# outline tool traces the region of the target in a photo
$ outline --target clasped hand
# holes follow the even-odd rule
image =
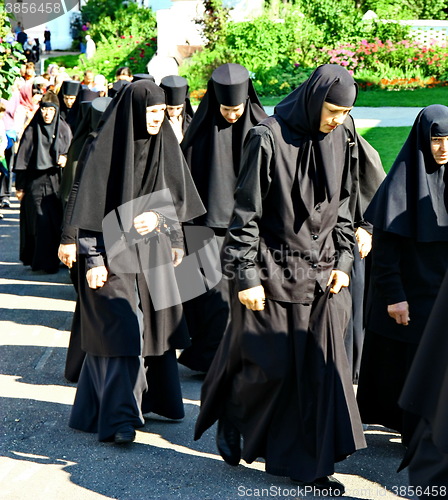
[[[387,311],[390,317],[394,319],[396,323],[402,325],[407,326],[410,321],[409,310],[409,305],[407,301],[404,301],[399,303],[393,304],[387,306]]]
[[[339,293],[342,288],[349,286],[350,279],[348,274],[340,270],[333,269],[331,273],[330,277],[327,283],[327,287],[330,286],[330,293],[336,294]]]
[[[258,311],[264,310],[265,306],[265,295],[263,285],[259,285],[248,289],[243,290],[238,293],[238,298],[242,304],[251,310]]]

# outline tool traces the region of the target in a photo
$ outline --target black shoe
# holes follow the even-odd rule
[[[125,444],[133,442],[135,440],[136,434],[135,429],[129,426],[128,427],[124,427],[120,430],[116,432],[114,438],[114,442],[117,444]]]
[[[224,461],[229,465],[236,466],[239,464],[241,457],[241,452],[240,441],[241,437],[239,432],[235,426],[228,420],[222,417],[218,422],[218,428],[216,438],[216,444],[219,452]]]
[[[296,480],[292,478],[292,481],[298,484],[300,487],[309,488],[309,492],[314,495],[318,495],[335,497],[343,495],[345,492],[345,488],[343,484],[338,480],[332,476],[326,476],[321,478],[318,478],[311,482],[304,482],[300,480]]]

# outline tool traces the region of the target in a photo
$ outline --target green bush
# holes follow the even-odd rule
[[[110,37],[109,38],[103,37],[97,46],[97,50],[93,58],[88,60],[82,54],[79,59],[79,68],[84,71],[88,68],[96,73],[104,75],[109,82],[114,81],[116,70],[121,66],[129,66],[133,73],[147,73],[146,65],[153,56],[156,50],[157,43],[155,38],[149,40],[138,37],[122,35],[120,38]]]
[[[416,79],[422,81],[430,78],[442,80],[444,75],[448,72],[448,48],[444,45],[433,44],[429,46],[424,46],[414,41],[402,40],[394,43],[390,40],[382,41],[378,39],[373,42],[369,42],[365,39],[353,44],[345,44],[333,49],[321,49],[319,63],[333,63],[342,65],[352,72],[356,77],[365,78],[369,74],[372,80],[391,79]]]
[[[144,40],[150,40],[156,36],[156,20],[154,12],[150,9],[141,7],[134,3],[130,3],[127,8],[122,7],[115,11],[113,16],[104,16],[91,26],[89,33],[96,43],[103,41],[103,37],[110,40],[116,40],[123,36],[131,36]]]
[[[355,7],[353,0],[300,0],[300,6],[303,13],[312,21],[314,25],[320,28],[324,36],[323,41],[324,45],[331,45],[341,43],[345,43],[354,41],[360,37],[363,31],[363,24],[361,11]]]
[[[16,79],[20,75],[19,66],[27,60],[20,50],[21,46],[16,42],[11,44],[5,41],[5,39],[11,29],[11,25],[8,16],[5,11],[4,6],[0,4],[0,96],[4,99],[9,99],[11,96],[13,85]]]
[[[312,65],[316,49],[311,47],[308,42],[312,33],[317,41],[321,32],[317,29],[313,28],[299,11],[292,9],[285,9],[283,19],[279,21],[274,20],[265,15],[251,21],[237,22],[229,22],[226,28],[224,41],[211,50],[205,49],[197,53],[180,68],[180,74],[188,78],[191,89],[201,89],[205,88],[213,70],[220,65],[227,62],[231,62],[244,65],[252,75],[255,86],[260,95],[280,95],[289,93],[299,83],[305,80],[310,71],[303,68],[308,63]],[[300,46],[300,55],[297,51]]]
[[[114,80],[116,69],[121,66],[129,66],[133,73],[147,73],[147,64],[153,56],[157,48],[156,29],[156,19],[153,10],[141,7],[134,3],[130,3],[128,7],[123,7],[120,1],[120,7],[110,16],[103,16],[96,23],[92,25],[88,32],[96,43],[96,51],[94,57],[88,60],[82,54],[79,58],[79,69],[83,71],[89,69],[98,74],[103,74],[110,82]],[[102,6],[102,2],[94,0],[95,7]],[[85,13],[84,10],[89,6],[92,0],[90,0],[83,9],[83,17]]]

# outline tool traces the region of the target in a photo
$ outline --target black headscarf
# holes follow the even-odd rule
[[[144,195],[168,188],[170,192],[179,222],[184,222],[204,213],[204,209],[196,190],[176,138],[168,122],[164,120],[157,135],[151,135],[147,132],[146,119],[146,107],[165,103],[165,93],[154,83],[146,79],[126,86],[113,100],[103,116],[104,122],[95,140],[90,147],[81,179],[71,222],[76,227],[98,232],[102,231],[102,221],[107,214],[121,205]]]
[[[431,136],[448,136],[448,107],[441,105],[432,105],[425,108],[418,114],[410,133],[391,169],[365,213],[365,219],[372,223],[377,228],[405,237],[413,238],[420,242],[448,241],[448,195],[446,185],[446,165],[438,165],[435,161],[430,150]]]
[[[17,155],[15,170],[27,170],[29,163],[35,170],[45,170],[57,166],[60,155],[66,153],[71,142],[72,136],[68,127],[60,118],[57,96],[53,92],[49,91],[43,98],[38,109],[23,135]],[[55,116],[50,124],[45,123],[40,110],[46,107],[53,107],[55,110]]]
[[[201,222],[207,226],[218,228],[227,228],[232,214],[234,189],[239,171],[244,140],[250,128],[257,124],[262,120],[267,117],[250,80],[248,71],[244,67],[237,64],[226,64],[216,69],[208,83],[207,91],[196,112],[183,140],[181,145],[200,195],[207,209],[207,213]],[[229,102],[220,102],[217,96],[216,87],[219,94],[229,96],[229,100],[233,102],[236,94],[237,100],[242,99],[236,105],[244,103],[245,107],[243,115],[233,124],[228,123],[220,113],[220,105],[235,106]],[[234,84],[233,75],[237,76],[238,83]],[[223,89],[227,80],[228,89]],[[219,80],[215,85],[215,77]],[[227,79],[222,77],[227,75]],[[241,78],[244,73],[245,77]]]
[[[114,97],[115,97],[118,92],[122,90],[122,88],[129,84],[130,82],[126,80],[118,80],[113,83],[112,87],[108,89],[108,96],[113,98]]]
[[[81,88],[81,84],[77,81],[67,80],[62,83],[61,88],[58,94],[59,101],[60,105],[60,114],[63,119],[67,121],[67,118],[73,108],[68,108],[64,101],[64,96],[77,96]]]
[[[67,202],[75,177],[78,160],[87,138],[98,126],[101,118],[108,105],[112,99],[109,97],[99,97],[91,101],[85,101],[81,103],[82,118],[73,137],[67,156],[67,162],[62,174],[60,190],[60,197],[64,204]]]
[[[73,134],[75,133],[78,126],[82,118],[82,112],[81,108],[83,102],[92,101],[99,97],[99,92],[95,92],[87,88],[81,88],[78,93],[76,99],[65,120],[71,129]]]
[[[177,106],[184,105],[182,112],[182,131],[184,135],[192,120],[194,113],[190,100],[188,91],[189,87],[186,79],[178,75],[170,75],[163,78],[160,83],[160,87],[165,91],[166,97],[166,104],[169,106]]]
[[[335,160],[344,158],[346,152],[339,148],[340,141],[334,141],[337,134],[344,133],[344,129],[340,127],[327,134],[320,132],[321,111],[325,101],[330,102],[338,106],[349,107],[354,105],[357,94],[357,86],[352,77],[346,69],[340,66],[332,64],[326,64],[317,68],[308,79],[278,104],[275,109],[275,115],[281,123],[291,129],[301,144],[301,153],[299,157],[300,166],[298,174],[301,190],[315,192],[315,198],[307,197],[312,205],[327,196],[330,201],[339,191],[339,183],[336,178],[337,172],[333,165]],[[322,188],[326,190],[317,193],[316,189]]]

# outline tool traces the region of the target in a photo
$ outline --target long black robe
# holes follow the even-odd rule
[[[125,87],[104,115],[104,122],[97,136],[90,145],[80,176],[71,222],[79,231],[79,253],[87,269],[97,265],[108,265],[108,278],[104,286],[95,290],[83,284],[79,289],[81,320],[82,348],[87,354],[80,376],[77,394],[69,425],[80,430],[98,431],[99,440],[110,440],[124,423],[135,428],[142,424],[142,398],[146,385],[142,356],[161,356],[168,353],[161,368],[172,369],[170,354],[177,348],[185,347],[189,341],[180,305],[155,311],[144,269],[145,262],[157,259],[166,264],[171,262],[171,240],[164,232],[143,239],[133,229],[133,220],[135,216],[151,208],[145,201],[144,195],[170,191],[173,207],[158,204],[156,210],[173,221],[183,222],[202,214],[204,210],[173,132],[165,119],[158,134],[151,137],[146,130],[146,107],[165,102],[163,91],[150,81],[140,81]],[[102,235],[103,219],[116,217],[120,227],[118,238],[105,255]],[[166,416],[178,418],[183,416],[183,409],[176,405],[163,408],[152,401],[144,404],[144,411],[173,411]],[[108,386],[108,380],[114,380],[120,374],[129,381],[119,394],[103,392]],[[97,402],[96,408],[110,408],[107,412],[96,411],[88,413],[91,398]],[[110,228],[104,232],[106,240],[110,235]],[[156,283],[162,293],[163,283]],[[176,395],[181,403],[180,389]],[[121,241],[132,241],[122,245]]]
[[[257,124],[267,116],[250,81],[243,115],[233,124],[228,123],[220,113],[220,107],[212,78],[208,84],[207,92],[199,106],[181,145],[200,195],[208,212],[193,223],[213,229],[218,247],[222,247],[223,239],[231,218],[234,201],[234,192],[239,171],[244,140],[250,128]],[[199,298],[185,303],[185,311],[192,341],[191,346],[183,351],[178,361],[191,369],[206,372],[209,368],[228,323],[229,313],[229,293],[226,280],[221,280],[217,285]]]
[[[77,170],[78,161],[81,161],[81,169],[90,145],[97,135],[96,129],[98,128],[102,116],[111,99],[104,97],[89,101],[83,101],[84,113],[70,146],[67,156],[67,163],[62,175],[60,197],[65,208],[63,228],[61,238],[61,244],[77,244],[77,230],[70,223],[71,216],[79,182],[79,174],[75,188],[73,188]],[[81,349],[81,324],[79,298],[77,295],[75,310],[73,317],[64,373],[66,380],[77,383],[86,352]],[[85,264],[85,259],[77,255],[77,260],[73,264],[70,270],[71,279],[77,294],[80,285],[87,286],[84,278],[86,273]]]
[[[225,417],[241,432],[243,439],[242,457],[249,463],[259,457],[265,458],[267,472],[308,482],[332,474],[335,462],[366,446],[355,400],[343,337],[350,311],[350,300],[347,289],[331,296],[326,285],[333,268],[350,273],[354,243],[353,221],[350,206],[351,178],[348,157],[348,143],[345,131],[341,126],[329,134],[318,133],[320,115],[315,111],[321,109],[329,89],[338,78],[354,83],[341,67],[327,65],[320,68],[276,108],[276,114],[251,130],[244,148],[242,166],[235,194],[235,207],[223,251],[226,272],[232,282],[231,321],[203,385],[200,412],[195,430],[195,440],[219,418]],[[262,284],[267,302],[264,311],[249,311],[237,299],[238,292]]]
[[[72,137],[70,129],[66,123],[59,118],[58,109],[52,123],[48,127],[43,120],[39,110],[23,133],[16,158],[14,170],[16,174],[16,189],[25,191],[20,208],[20,259],[24,265],[30,265],[33,271],[42,270],[49,273],[57,273],[60,264],[57,254],[61,234],[62,214],[62,207],[59,197],[59,190],[61,174],[61,169],[57,164],[59,156],[67,153]],[[41,157],[45,157],[45,163],[42,163]]]
[[[374,226],[373,237],[371,280],[367,307],[366,342],[363,353],[357,397],[363,422],[381,424],[401,432],[404,444],[408,442],[417,422],[413,416],[399,408],[398,399],[444,276],[448,266],[448,220],[446,184],[446,165],[436,165],[430,150],[431,135],[435,134],[434,127],[443,127],[448,135],[448,108],[440,105],[432,105],[419,112],[409,136],[388,175],[375,196],[365,215]],[[408,301],[411,322],[407,326],[399,325],[387,314],[387,305]]]
[[[351,211],[353,215],[355,229],[361,228],[372,234],[372,225],[364,219],[364,213],[384,178],[385,174],[378,152],[361,136],[355,130],[353,118],[349,116],[343,125],[347,129],[350,141],[350,155],[352,184]],[[365,334],[364,305],[369,273],[365,268],[370,266],[370,256],[362,261],[357,244],[354,251],[354,260],[350,280],[349,288],[352,299],[352,312],[344,339],[348,357],[352,370],[353,383],[357,383],[359,376],[361,357]]]
[[[410,485],[424,488],[433,486],[446,487],[448,483],[448,433],[446,425],[448,418],[448,337],[446,333],[446,326],[448,319],[446,300],[448,292],[448,272],[441,287],[412,365],[399,401],[400,406],[407,411],[416,415],[421,418],[418,428],[413,436],[402,465],[409,468]],[[431,488],[428,493],[420,496],[424,498],[431,498]],[[433,491],[438,494],[442,493],[442,489]]]

